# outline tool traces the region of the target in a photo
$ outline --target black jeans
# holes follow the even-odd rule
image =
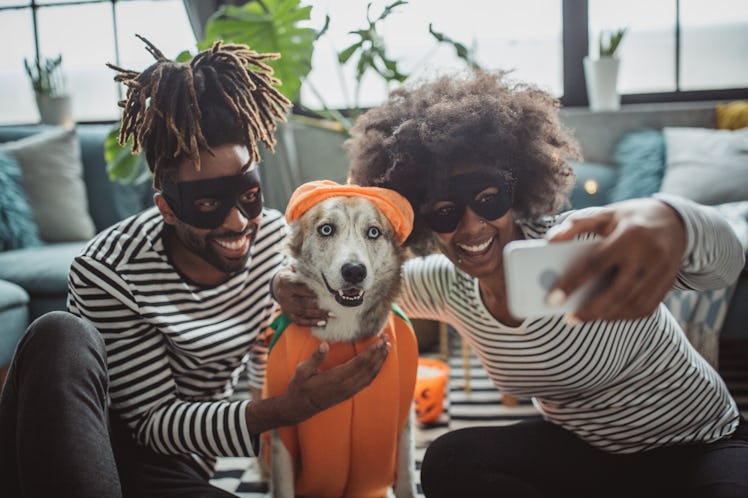
[[[734,437],[709,444],[695,444],[667,447],[632,455],[614,455],[594,448],[566,430],[549,422],[538,419],[509,426],[472,428],[447,433],[430,444],[425,455],[421,471],[421,483],[426,497],[517,498],[615,497],[748,498],[748,430],[743,424]]]
[[[0,400],[0,493],[5,497],[66,497],[87,498],[179,496],[194,497],[229,497],[233,495],[210,485],[195,463],[186,455],[162,455],[136,443],[123,424],[114,416],[110,416],[107,405],[108,379],[104,344],[100,334],[92,325],[68,313],[53,312],[41,317],[32,323],[17,348]]]

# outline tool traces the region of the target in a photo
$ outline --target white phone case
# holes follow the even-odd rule
[[[597,240],[575,240],[551,243],[543,239],[512,241],[505,246],[503,254],[509,312],[516,317],[522,319],[572,312],[579,308],[586,300],[602,286],[602,279],[588,282],[570,296],[558,307],[549,306],[546,302],[546,296],[554,283],[574,261],[582,257],[601,241]]]

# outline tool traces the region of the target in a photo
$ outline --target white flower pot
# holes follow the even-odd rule
[[[612,57],[602,57],[598,59],[593,59],[588,56],[583,59],[587,93],[591,111],[612,111],[620,109],[620,96],[617,89],[617,81],[620,62],[618,58]]]
[[[53,97],[41,94],[37,94],[36,99],[41,121],[41,123],[65,126],[69,126],[74,123],[72,115],[72,106],[71,97],[67,95]]]

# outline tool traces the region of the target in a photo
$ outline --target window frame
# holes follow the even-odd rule
[[[563,95],[559,98],[563,107],[585,107],[589,105],[586,89],[583,67],[583,58],[589,54],[589,12],[587,0],[562,0],[562,71]],[[621,104],[664,103],[748,99],[748,87],[740,88],[688,91],[680,90],[680,14],[679,9],[680,1],[676,0],[675,25],[675,91],[640,94],[621,94]],[[31,14],[35,57],[39,56],[39,37],[37,19],[38,8],[57,7],[101,3],[109,3],[111,9],[114,43],[114,62],[119,65],[120,51],[118,42],[116,4],[119,0],[73,0],[51,3],[40,0],[32,0],[26,5],[17,5],[1,6],[0,11],[19,9],[31,9]],[[117,91],[122,99],[122,88],[118,84]]]
[[[587,0],[562,0],[563,87],[564,93],[560,100],[564,107],[585,107],[589,105],[586,89],[583,66],[583,58],[589,54],[589,12]],[[685,91],[680,90],[680,42],[681,38],[680,15],[680,0],[676,0],[675,23],[675,91],[637,94],[621,94],[621,104],[665,103],[748,99],[748,88],[739,88]]]

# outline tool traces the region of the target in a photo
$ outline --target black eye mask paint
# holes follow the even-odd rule
[[[211,179],[180,182],[175,183],[167,181],[162,181],[162,194],[172,210],[179,219],[192,226],[203,229],[215,229],[221,225],[234,206],[248,219],[256,218],[262,212],[262,200],[259,189],[260,183],[256,168],[241,174]],[[201,199],[211,199],[217,202],[217,207],[209,211],[200,210],[195,202]],[[255,200],[251,202],[242,202],[241,197],[246,191],[254,188],[258,188]]]
[[[511,207],[512,201],[512,189],[510,183],[503,178],[482,173],[470,173],[449,178],[450,186],[444,191],[436,196],[434,201],[423,207],[422,212],[426,222],[432,230],[438,233],[449,233],[454,232],[468,207],[479,216],[487,220],[495,220],[505,215]],[[477,197],[480,192],[493,187],[498,189],[497,194]],[[433,205],[437,202],[445,202],[453,203],[444,209],[433,210]]]

